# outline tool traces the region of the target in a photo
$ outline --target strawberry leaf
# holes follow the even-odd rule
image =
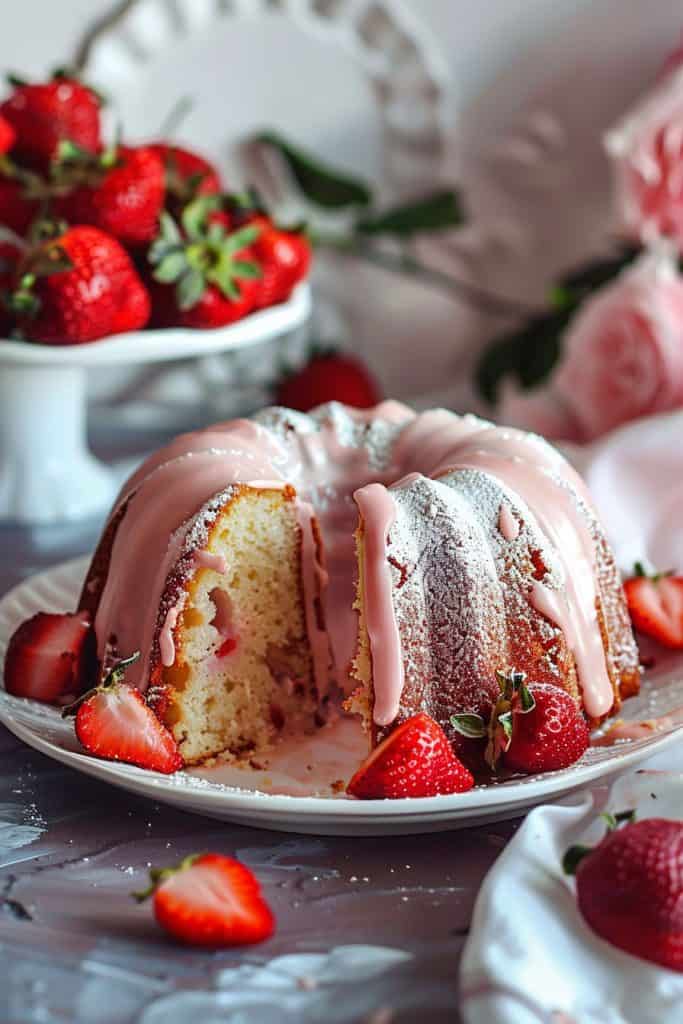
[[[248,225],[228,235],[225,241],[225,248],[226,252],[233,254],[249,246],[259,237],[261,230],[258,225]]]
[[[507,711],[497,716],[497,723],[502,729],[508,745],[512,738],[513,726],[512,715],[512,711]]]
[[[422,198],[396,206],[383,213],[362,217],[355,225],[355,230],[364,235],[391,235],[407,238],[424,231],[434,232],[455,227],[463,223],[464,217],[458,193],[454,190],[448,189],[435,192]]]
[[[474,713],[464,713],[451,716],[450,723],[457,732],[468,738],[476,739],[485,737],[487,734],[486,724],[482,716]]]
[[[249,279],[259,279],[263,276],[261,267],[256,263],[252,261],[235,260],[232,266],[234,277]]]
[[[190,268],[179,280],[177,288],[177,299],[179,308],[184,311],[193,307],[199,302],[203,295],[206,288],[206,280],[204,275],[196,268]]]
[[[593,848],[585,845],[578,844],[569,848],[564,855],[562,862],[562,867],[565,874],[571,875],[575,875],[579,863],[588,855],[592,852]]]
[[[305,197],[313,203],[321,207],[331,209],[341,209],[353,206],[368,206],[372,198],[371,190],[364,182],[346,173],[333,168],[323,163],[311,154],[291,144],[273,130],[259,133],[255,138],[256,142],[269,146],[276,150],[284,160],[297,185]]]
[[[187,261],[184,252],[180,251],[172,251],[163,257],[158,263],[153,275],[156,280],[162,283],[173,283],[179,280],[182,275],[187,271]]]
[[[220,196],[201,196],[196,198],[185,207],[181,215],[181,221],[183,229],[190,240],[202,240],[205,236],[208,214],[220,207]]]

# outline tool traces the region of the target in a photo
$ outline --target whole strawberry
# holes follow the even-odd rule
[[[683,576],[678,576],[671,573],[657,573],[648,575],[641,563],[636,563],[634,576],[625,582],[624,589],[630,615],[635,629],[655,639],[662,645],[675,650],[683,650]]]
[[[253,247],[255,256],[262,269],[262,275],[257,304],[259,308],[265,308],[287,300],[296,284],[305,278],[309,271],[311,256],[310,244],[303,233],[280,230],[264,217],[260,217],[256,222],[261,224],[261,232]]]
[[[558,687],[545,683],[526,683],[525,673],[513,672],[508,675],[498,672],[500,695],[488,723],[479,715],[454,715],[451,719],[452,727],[469,738],[488,737],[485,760],[496,771],[501,761],[507,770],[529,774],[559,770],[576,762],[588,748],[590,736],[587,724],[571,695]]]
[[[161,219],[161,233],[150,249],[149,256],[156,285],[152,287],[153,323],[157,326],[181,326],[200,329],[223,327],[240,319],[254,309],[260,270],[253,258],[251,246],[258,234],[258,227],[248,226],[229,233],[223,222],[210,219],[211,198],[199,197],[183,211],[182,230],[168,213],[163,213]]]
[[[16,139],[16,134],[12,126],[6,118],[0,115],[0,156],[7,154],[12,148]]]
[[[17,82],[10,97],[0,105],[0,113],[10,125],[16,136],[13,152],[17,160],[39,170],[45,171],[56,157],[61,142],[67,140],[87,151],[96,152],[101,148],[100,129],[100,101],[94,92],[74,79],[59,75],[47,83],[31,84]]]
[[[596,848],[574,847],[564,857],[566,872],[575,873],[578,907],[589,926],[602,938],[628,953],[676,971],[683,971],[683,822],[652,818],[619,826],[619,820],[632,815],[619,815],[609,821],[609,831]]]
[[[391,799],[424,797],[464,792],[472,788],[474,781],[470,772],[454,755],[447,737],[437,722],[424,713],[418,713],[400,725],[378,745],[348,783],[347,793],[360,799]]]
[[[151,886],[147,891],[133,894],[139,903],[152,896],[155,916],[160,926],[175,939],[186,944],[203,947],[228,947],[254,944],[269,939],[275,929],[275,919],[261,892],[260,885],[250,870],[235,859],[218,854],[206,853],[185,858],[178,867],[150,870]]]
[[[205,158],[194,152],[170,142],[154,142],[145,147],[154,152],[161,159],[164,169],[167,198],[181,209],[197,196],[219,194],[222,190],[222,184],[218,170]]]
[[[139,329],[146,325],[150,312],[149,297],[128,254],[116,240],[96,228],[83,226],[69,229],[56,238],[42,244],[22,261],[19,285],[11,297],[11,305],[22,333],[27,339],[52,344],[81,344],[111,335]]]
[[[165,194],[164,169],[161,159],[151,148],[120,146],[100,157],[89,157],[70,147],[62,147],[61,184],[66,193],[54,203],[57,214],[69,223],[81,225],[86,224],[100,228],[130,247],[148,242],[156,237]]]
[[[14,177],[5,176],[0,173],[0,224],[22,237],[26,236],[32,223],[39,213],[40,207],[40,201],[31,197],[25,182]]]
[[[380,401],[381,395],[376,383],[363,363],[354,356],[335,352],[328,352],[314,355],[304,367],[284,376],[276,386],[276,400],[279,405],[304,412],[329,401],[337,401],[356,408],[371,408]]]

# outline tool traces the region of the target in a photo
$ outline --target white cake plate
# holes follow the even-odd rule
[[[255,314],[225,328],[203,331],[180,329],[148,330],[113,336],[87,345],[69,346],[50,346],[17,341],[0,341],[0,519],[24,523],[50,523],[83,517],[106,509],[116,491],[115,475],[88,450],[86,430],[86,374],[91,371],[210,355],[264,343],[299,328],[309,316],[311,305],[309,285],[300,285],[287,302]]]
[[[500,783],[478,786],[467,793],[418,799],[360,801],[344,796],[343,787],[368,750],[357,719],[341,719],[323,728],[312,738],[291,740],[254,765],[221,765],[184,771],[168,776],[87,755],[76,739],[72,721],[62,719],[57,708],[5,694],[0,677],[0,720],[13,734],[43,754],[82,773],[135,794],[194,813],[242,824],[290,832],[335,835],[370,835],[411,834],[460,828],[522,815],[527,807],[554,799],[628,769],[673,744],[683,742],[683,725],[676,725],[641,740],[608,747],[591,747],[573,767],[536,776],[514,777]],[[0,600],[0,661],[2,665],[8,638],[20,622],[38,610],[59,611],[74,609],[89,560],[79,558],[24,581]],[[641,695],[626,702],[620,716],[631,721],[670,713],[683,707],[683,655],[662,653],[656,668],[645,674]]]

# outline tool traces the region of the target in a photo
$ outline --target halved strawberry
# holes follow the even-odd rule
[[[64,614],[39,612],[19,626],[10,639],[5,658],[5,689],[15,696],[47,702],[66,702],[74,699],[83,689],[91,628],[90,616],[86,613]]]
[[[377,746],[351,779],[347,787],[347,793],[360,799],[388,799],[427,797],[441,794],[460,793],[471,789],[474,783],[473,776],[456,757],[445,734],[437,722],[425,713],[419,713],[402,724]]]
[[[635,629],[655,639],[666,647],[679,650],[683,649],[683,577],[667,573],[647,575],[641,563],[636,563],[634,577],[625,581],[624,588],[630,614]]]
[[[235,859],[217,854],[205,854],[186,857],[177,868],[150,870],[151,887],[144,892],[133,894],[139,902],[152,895],[155,917],[162,928],[179,941],[193,945],[219,947],[253,944],[266,940],[274,933],[275,921],[272,912],[263,898],[258,881],[249,869]]]
[[[84,695],[76,704],[64,709],[63,715],[75,714],[75,729],[78,739],[88,752],[105,759],[120,761],[163,773],[170,774],[182,768],[184,763],[173,736],[156,716],[140,691],[123,682],[126,667],[139,657],[139,653],[118,663],[102,683]]]

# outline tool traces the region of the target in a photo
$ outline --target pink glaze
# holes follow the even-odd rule
[[[307,628],[312,646],[316,680],[322,694],[330,671],[344,690],[349,690],[348,668],[356,650],[357,616],[353,609],[355,565],[354,533],[360,508],[371,543],[367,571],[376,722],[387,725],[396,714],[404,679],[400,637],[391,602],[390,574],[385,555],[386,535],[393,518],[393,501],[385,489],[399,480],[408,487],[415,474],[435,478],[457,469],[484,469],[523,497],[559,554],[570,602],[559,600],[558,592],[541,583],[530,594],[530,602],[562,630],[575,656],[586,710],[595,718],[609,709],[613,700],[595,611],[596,589],[593,542],[570,488],[588,502],[585,485],[560,454],[534,436],[440,410],[417,415],[397,402],[384,402],[372,411],[333,407],[315,423],[303,416],[288,430],[276,416],[274,429],[241,419],[180,437],[148,460],[122,489],[118,505],[125,499],[130,503],[114,539],[111,565],[95,620],[100,658],[113,635],[120,657],[140,649],[143,658],[130,669],[130,681],[143,688],[147,685],[160,601],[195,517],[205,504],[233,483],[271,487],[291,483],[298,495],[297,513],[302,530],[302,568]],[[371,432],[377,428],[395,430],[394,439],[379,446],[387,460],[373,462]],[[316,516],[325,546],[325,568],[318,564],[310,518]],[[501,509],[501,533],[509,539],[520,526],[511,511]],[[172,627],[163,626],[159,641],[163,663],[171,656]],[[328,636],[319,629],[314,602],[320,591]],[[207,564],[200,549],[195,563],[221,571],[218,563]]]
[[[297,504],[297,515],[301,536],[302,580],[306,629],[312,657],[314,677],[319,696],[323,696],[328,692],[331,669],[331,654],[328,634],[317,611],[318,601],[322,611],[322,600],[328,581],[328,576],[323,565],[318,560],[316,540],[314,533],[314,509],[308,502],[300,501]]]
[[[373,717],[376,724],[384,726],[389,725],[397,715],[404,684],[404,669],[400,640],[393,602],[391,574],[386,551],[388,534],[395,520],[396,510],[394,501],[388,490],[379,483],[373,483],[356,491],[354,495],[363,523],[364,549],[364,563],[363,580],[366,603],[366,623],[372,660],[374,699]]]
[[[174,633],[180,613],[182,609],[182,605],[173,605],[168,611],[165,617],[159,636],[159,645],[161,662],[165,667],[169,667],[173,665],[175,661],[175,650]]]
[[[201,550],[195,553],[195,562],[198,566],[212,570],[221,575],[223,575],[227,572],[228,566],[225,558],[221,555],[217,555],[204,550]]]
[[[499,531],[505,539],[511,542],[515,540],[519,534],[519,524],[507,503],[502,502],[500,507],[498,525]]]
[[[489,428],[453,450],[450,469],[474,468],[486,471],[518,493],[530,508],[542,531],[551,542],[561,563],[568,600],[542,583],[535,584],[530,593],[531,604],[562,630],[575,658],[584,707],[591,717],[599,717],[608,712],[613,704],[613,693],[597,617],[598,587],[596,577],[596,557],[593,540],[571,490],[563,482],[574,484],[575,471],[565,466],[560,477],[557,472],[559,455],[529,435],[529,459],[524,458],[524,435],[517,431]],[[583,484],[579,490],[582,497],[587,492]]]
[[[650,719],[633,722],[626,722],[618,719],[605,734],[592,739],[591,745],[601,747],[614,745],[620,741],[633,741],[648,738],[659,732],[669,731],[674,728],[683,724],[683,707],[679,707],[665,715]]]

